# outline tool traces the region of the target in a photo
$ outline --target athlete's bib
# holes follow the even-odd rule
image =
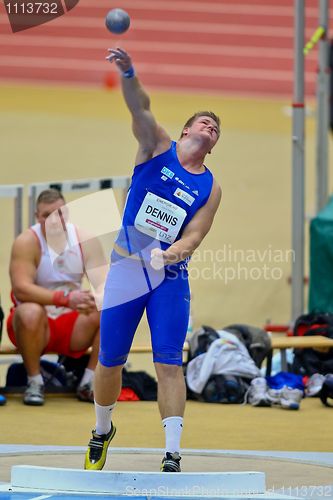
[[[136,216],[134,224],[136,229],[143,233],[168,244],[172,244],[176,239],[184,221],[187,215],[186,211],[182,208],[173,203],[150,192],[148,192],[144,199]]]

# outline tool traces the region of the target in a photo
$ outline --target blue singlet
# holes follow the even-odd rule
[[[125,363],[133,340],[134,334],[145,309],[151,333],[154,362],[182,365],[182,350],[188,324],[190,304],[190,296],[187,272],[187,260],[167,266],[158,272],[150,266],[150,253],[153,248],[159,247],[164,250],[180,238],[185,227],[197,212],[207,201],[211,192],[214,177],[207,168],[200,174],[193,174],[184,169],[177,158],[176,142],[172,142],[170,149],[148,161],[135,167],[125,206],[122,224],[111,259],[111,265],[105,288],[103,309],[101,317],[101,335],[99,359],[103,366],[117,366]]]

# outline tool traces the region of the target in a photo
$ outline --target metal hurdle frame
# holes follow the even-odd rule
[[[28,213],[29,227],[35,223],[35,216],[36,202],[39,195],[44,190],[53,188],[58,189],[61,193],[76,192],[96,192],[100,190],[114,188],[123,190],[123,205],[125,202],[128,188],[130,184],[130,176],[114,176],[116,177],[81,179],[74,180],[56,181],[43,183],[29,184],[29,211]]]
[[[20,184],[15,184],[11,185],[0,185],[0,198],[10,198],[14,199],[14,233],[16,238],[23,230],[23,192],[24,186]]]

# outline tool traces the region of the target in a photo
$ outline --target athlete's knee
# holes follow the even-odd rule
[[[159,362],[155,362],[155,368],[158,380],[172,379],[176,379],[177,378],[181,375],[183,376],[183,372],[182,367],[181,365],[173,364],[167,364]]]
[[[98,377],[105,378],[117,376],[121,373],[124,367],[124,364],[117,365],[113,366],[106,366],[104,365],[99,361],[96,368],[96,373],[98,373]]]
[[[37,331],[40,326],[42,321],[46,320],[46,312],[44,307],[39,304],[35,303],[30,303],[26,302],[21,304],[17,306],[15,310],[14,321],[14,329],[27,329],[33,331]]]
[[[99,353],[98,360],[101,366],[108,368],[115,367],[121,367],[126,363],[128,355],[128,353],[123,354],[119,355],[114,355],[116,354],[104,350],[100,347]]]

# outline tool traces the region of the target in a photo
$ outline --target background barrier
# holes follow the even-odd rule
[[[45,190],[52,188],[57,189],[63,193],[86,192],[92,192],[111,188],[123,190],[122,197],[122,205],[124,205],[128,188],[130,184],[130,177],[126,176],[117,176],[119,177],[100,178],[57,181],[45,183],[38,183],[29,185],[29,214],[28,216],[29,226],[35,224],[35,213],[36,201],[40,193]]]
[[[122,190],[122,206],[124,205],[128,188],[130,184],[130,177],[126,176],[114,176],[116,177],[69,180],[30,184],[28,187],[29,200],[28,201],[28,220],[29,226],[35,224],[35,213],[36,201],[40,193],[44,190],[52,188],[57,189],[63,193],[76,192],[80,193],[85,192],[92,192],[112,188]],[[23,230],[23,220],[24,186],[21,184],[15,184],[11,185],[0,185],[0,198],[12,198],[14,201],[14,234],[16,238]]]

